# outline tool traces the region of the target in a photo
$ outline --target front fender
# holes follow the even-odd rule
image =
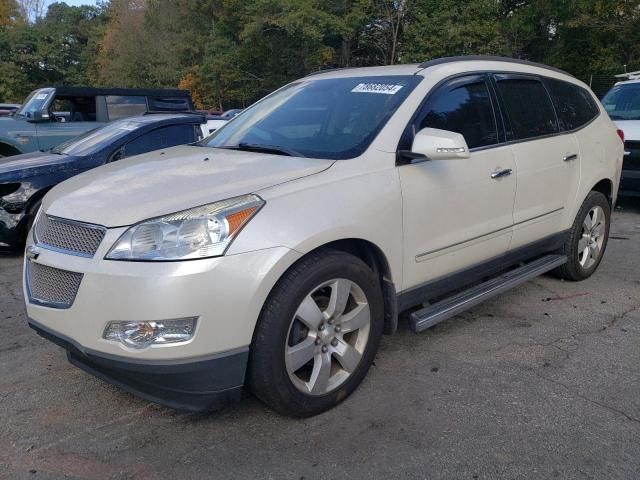
[[[390,273],[398,290],[402,289],[402,200],[397,172],[395,168],[384,169],[360,175],[343,176],[339,170],[334,167],[325,172],[258,192],[266,201],[265,205],[241,232],[228,251],[231,254],[281,246],[306,254],[326,244],[345,239],[359,239],[367,241],[377,247],[387,260]]]

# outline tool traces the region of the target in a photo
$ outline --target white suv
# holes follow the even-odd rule
[[[298,417],[318,414],[344,400],[362,381],[374,357],[382,334],[395,332],[399,312],[411,309],[410,326],[417,332],[536,275],[552,270],[565,279],[580,280],[594,273],[606,248],[612,204],[617,192],[624,148],[611,121],[587,87],[566,73],[540,65],[493,57],[458,57],[412,65],[328,71],[293,82],[253,105],[200,145],[176,147],[103,166],[58,185],[46,196],[27,245],[23,283],[30,326],[66,349],[71,363],[141,396],[179,409],[211,409],[238,399],[244,386],[277,411]]]

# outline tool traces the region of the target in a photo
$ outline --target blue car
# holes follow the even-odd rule
[[[23,243],[44,196],[52,187],[71,177],[93,168],[128,157],[164,148],[195,142],[203,138],[206,119],[202,114],[150,114],[114,121],[104,126],[87,132],[46,152],[35,152],[0,159],[0,247],[4,249],[20,247]]]
[[[0,157],[50,149],[87,131],[101,126],[109,122],[149,112],[175,113],[193,111],[193,106],[189,91],[173,89],[134,89],[55,86],[37,89],[32,92],[12,115],[0,118]]]

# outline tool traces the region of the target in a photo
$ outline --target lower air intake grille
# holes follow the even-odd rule
[[[27,288],[30,302],[56,308],[69,308],[73,303],[83,277],[82,273],[72,272],[28,261],[26,265],[27,272]]]

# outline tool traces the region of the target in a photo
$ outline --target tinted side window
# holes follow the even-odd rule
[[[110,121],[142,114],[146,112],[146,99],[142,96],[115,96],[106,96],[107,109],[109,118]]]
[[[598,115],[598,109],[589,93],[579,86],[566,82],[553,79],[544,79],[554,103],[560,124],[561,130],[571,130],[576,129],[588,123]]]
[[[57,112],[56,117],[62,117],[65,121],[78,122],[83,122],[96,121],[96,101],[95,97],[75,97],[61,96],[57,95],[49,108],[50,111]]]
[[[149,111],[187,111],[191,110],[190,100],[186,97],[149,97]]]
[[[543,84],[539,80],[523,78],[503,79],[497,78],[497,85],[498,91],[504,103],[510,126],[509,140],[520,140],[534,138],[558,132],[558,128],[554,108]]]
[[[126,156],[136,155],[168,147],[190,143],[196,141],[196,134],[195,130],[191,124],[184,124],[182,125],[174,125],[160,128],[144,134],[128,143],[125,147],[125,152]]]
[[[474,148],[491,145],[498,143],[497,127],[489,91],[484,81],[479,81],[472,83],[467,83],[454,88],[446,87],[441,91],[436,93],[433,99],[429,101],[426,107],[427,113],[420,125],[420,129],[431,128],[457,132],[464,136],[469,148]]]

